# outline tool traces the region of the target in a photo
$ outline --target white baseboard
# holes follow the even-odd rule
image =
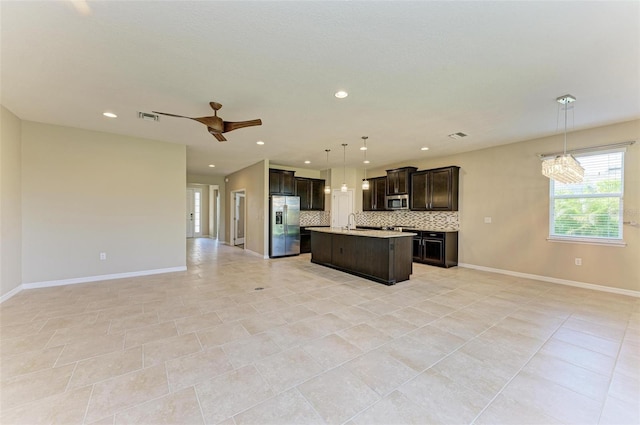
[[[640,291],[636,291],[593,284],[582,282],[531,274],[512,271],[463,263],[458,263],[458,266],[472,269],[525,278],[565,285],[583,288],[635,297],[640,297]]]
[[[0,303],[4,302],[18,293],[25,289],[33,289],[58,286],[92,282],[143,276],[184,271],[188,270],[186,266],[179,266],[170,268],[156,269],[122,273],[103,275],[91,276],[79,278],[26,283],[24,283],[13,289],[0,297]]]
[[[269,259],[269,257],[268,255],[264,255],[259,253],[245,248],[244,250],[245,252],[254,256],[257,256],[263,259]]]
[[[18,285],[18,286],[14,288],[5,294],[0,297],[0,303],[4,302],[5,301],[22,291],[22,285]]]

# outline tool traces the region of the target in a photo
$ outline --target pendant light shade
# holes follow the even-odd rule
[[[359,148],[364,152],[364,159],[363,163],[365,164],[364,173],[364,179],[362,183],[362,190],[369,190],[370,186],[368,179],[367,181],[366,172],[366,164],[370,163],[367,160],[366,154],[367,152],[366,140],[368,139],[368,136],[362,136],[363,142],[363,147]]]
[[[582,182],[584,177],[584,169],[574,157],[566,152],[567,128],[567,112],[569,104],[575,102],[576,98],[571,95],[565,95],[556,99],[558,103],[564,105],[565,115],[564,146],[564,150],[562,155],[558,155],[554,157],[544,159],[542,163],[542,174],[551,179],[566,184]]]
[[[347,189],[346,178],[346,148],[347,144],[342,143],[343,149],[343,182],[341,186],[341,192],[347,192],[348,188]]]
[[[327,174],[327,178],[328,177],[329,167],[329,155],[330,149],[325,149],[326,155]],[[331,192],[331,186],[325,183],[324,192],[326,194],[330,194]]]

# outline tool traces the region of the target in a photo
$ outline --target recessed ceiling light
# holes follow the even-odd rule
[[[262,141],[260,140],[255,143],[259,145],[263,145],[266,144]]]
[[[430,149],[427,147],[422,147],[421,150],[424,151],[426,151]]]
[[[214,164],[210,164],[208,165],[210,168],[214,168],[216,166]]]
[[[362,151],[366,151],[368,148],[365,146],[361,146],[363,147],[360,147],[361,152]]]
[[[116,118],[117,116],[117,115],[111,112],[105,112],[102,114],[106,117],[112,118]]]
[[[312,162],[308,160],[305,160],[304,162],[305,164],[309,164]]]
[[[340,90],[334,94],[335,97],[341,99],[346,98],[348,95],[349,94],[345,91]]]
[[[364,160],[363,162],[364,164],[368,164],[371,162],[368,160]]]

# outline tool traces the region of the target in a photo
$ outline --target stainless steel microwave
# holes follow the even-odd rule
[[[402,195],[386,195],[386,210],[402,210],[409,209],[409,195],[406,194]]]

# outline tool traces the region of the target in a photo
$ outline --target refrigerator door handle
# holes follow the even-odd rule
[[[283,223],[284,233],[285,235],[288,234],[288,207],[286,203],[283,206]]]

